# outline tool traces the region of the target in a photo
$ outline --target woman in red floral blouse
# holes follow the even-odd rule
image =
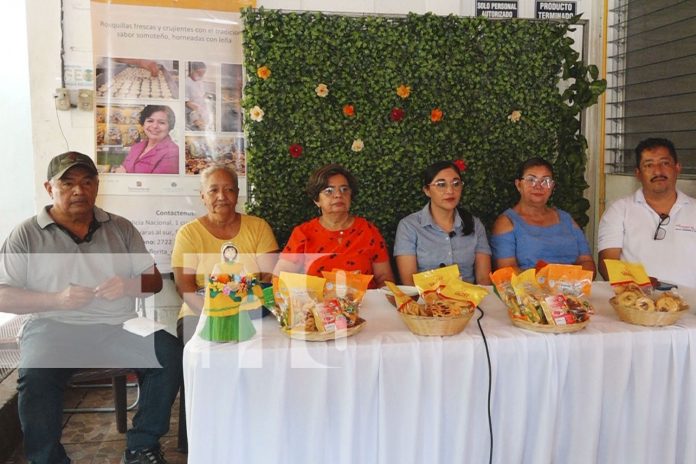
[[[329,164],[318,169],[310,176],[306,189],[308,195],[320,210],[321,215],[295,227],[282,253],[274,271],[277,276],[280,271],[299,272],[311,275],[321,276],[321,271],[330,271],[335,268],[350,271],[357,271],[374,276],[370,287],[378,287],[383,285],[386,280],[394,281],[388,253],[383,237],[375,226],[364,218],[350,215],[351,200],[358,194],[358,185],[353,175],[345,168],[337,164]]]

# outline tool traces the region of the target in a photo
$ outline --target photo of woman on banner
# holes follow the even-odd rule
[[[214,79],[213,77],[212,88],[206,88],[212,83],[208,80],[204,80],[208,69],[206,64],[198,61],[188,63],[188,74],[185,81],[186,95],[186,129],[193,131],[215,130],[214,117],[215,106]]]
[[[161,174],[179,174],[179,147],[170,136],[170,132],[175,126],[175,114],[170,107],[163,105],[146,105],[141,112],[139,121],[145,135],[145,139],[133,144],[121,166],[117,167],[113,172],[120,173]]]

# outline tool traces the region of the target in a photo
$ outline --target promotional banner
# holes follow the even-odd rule
[[[233,164],[240,176],[240,190],[245,191],[246,158],[242,126],[241,96],[243,84],[241,23],[238,11],[241,5],[225,1],[224,11],[182,8],[181,3],[202,7],[209,2],[149,2],[147,7],[134,1],[120,2],[92,1],[92,26],[96,97],[95,120],[96,162],[102,174],[102,194],[153,195],[190,195],[198,190],[197,174],[213,162]],[[224,2],[212,2],[217,7]],[[175,6],[151,6],[155,4]]]
[[[240,7],[254,6],[254,1],[190,0],[115,0],[107,1],[93,0],[91,4],[95,93],[95,160],[100,172],[99,205],[132,221],[142,234],[149,252],[153,254],[161,272],[170,272],[174,237],[180,226],[206,212],[200,197],[200,171],[213,163],[232,164],[239,176],[240,208],[246,196],[246,149],[243,135],[241,102],[243,83]]]

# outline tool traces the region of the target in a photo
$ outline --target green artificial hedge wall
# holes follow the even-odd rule
[[[518,201],[513,181],[519,162],[533,156],[543,156],[555,166],[557,185],[551,201],[557,206],[569,211],[582,227],[587,223],[588,202],[583,198],[587,141],[580,133],[579,113],[594,103],[606,87],[595,66],[584,66],[566,34],[578,17],[566,23],[525,20],[495,21],[479,18],[409,14],[405,17],[360,17],[247,9],[243,11],[245,67],[247,74],[244,96],[249,191],[248,213],[264,217],[273,228],[282,247],[294,226],[319,213],[304,193],[305,182],[313,169],[330,162],[340,162],[354,173],[360,183],[361,193],[354,199],[351,211],[376,223],[391,247],[399,220],[427,204],[417,179],[422,168],[438,160],[461,160],[465,165],[462,204],[490,227],[498,214]]]

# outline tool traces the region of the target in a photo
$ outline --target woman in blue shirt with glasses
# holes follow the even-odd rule
[[[464,281],[486,285],[490,285],[491,253],[484,227],[480,220],[467,211],[459,207],[463,184],[460,170],[455,163],[448,161],[440,161],[429,166],[421,174],[422,191],[430,199],[423,209],[408,216],[401,220],[398,226],[395,239],[394,254],[402,284],[413,285],[413,274],[419,272],[454,264],[459,266],[461,277]]]
[[[519,202],[511,208],[506,210],[497,218],[493,226],[491,241],[495,269],[510,266],[523,270],[535,267],[538,261],[560,264],[577,264],[595,273],[595,266],[587,240],[579,227],[568,213],[547,204],[555,186],[552,164],[541,158],[531,158],[520,166],[515,184],[520,196]]]

